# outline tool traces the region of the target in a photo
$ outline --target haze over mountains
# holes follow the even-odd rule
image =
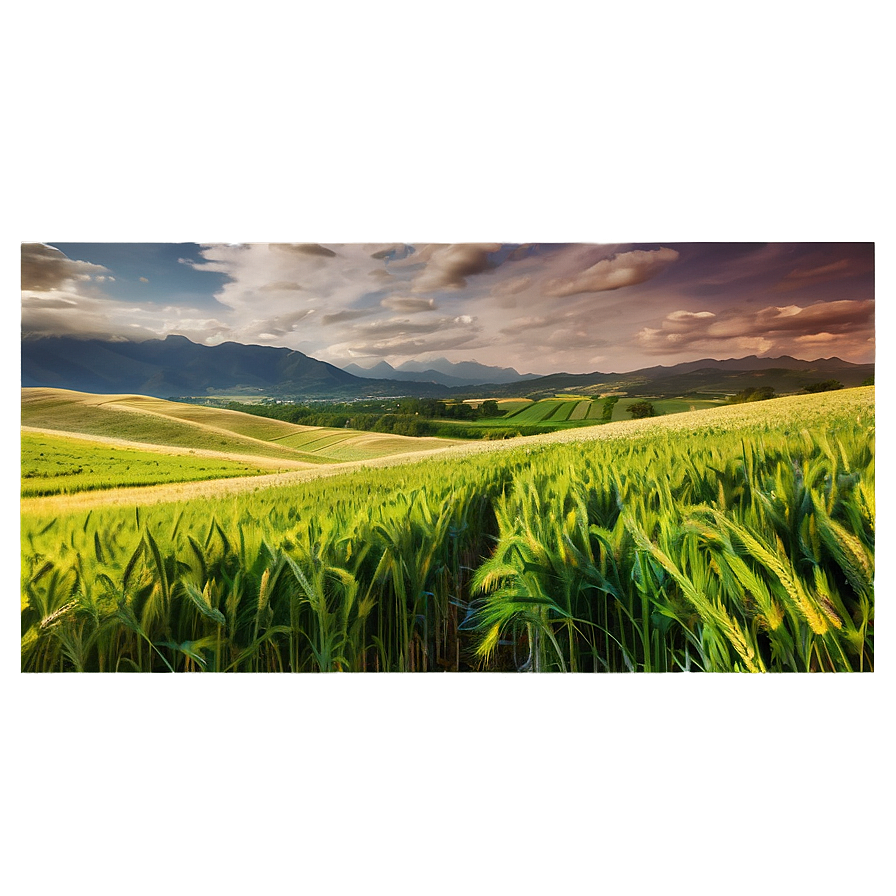
[[[780,393],[800,391],[803,385],[834,377],[846,386],[857,386],[874,373],[874,364],[852,364],[835,357],[808,361],[786,356],[778,358],[702,359],[668,367],[660,366],[620,373],[554,374],[542,377],[470,362],[453,363],[443,358],[425,362],[407,362],[396,369],[384,362],[366,370],[350,365],[345,370],[291,349],[228,342],[212,346],[197,344],[180,335],[135,342],[53,336],[22,339],[22,387],[44,386],[99,393],[136,393],[160,397],[229,394],[277,396],[292,399],[356,398],[403,394],[415,396],[442,397],[465,394],[474,386],[488,386],[489,395],[504,396],[549,394],[566,389],[586,393],[623,389],[629,394],[690,394],[698,392],[736,392],[749,386],[770,386]]]

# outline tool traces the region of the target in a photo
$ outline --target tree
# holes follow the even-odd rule
[[[479,408],[480,415],[483,417],[497,417],[503,415],[496,400],[484,400]]]
[[[642,401],[631,405],[627,409],[633,419],[639,419],[652,417],[656,416],[656,411],[652,403],[646,401]]]
[[[771,399],[775,397],[775,391],[773,387],[765,386],[764,387],[756,388],[751,387],[743,390],[728,399],[729,403],[734,404],[765,400]]]
[[[827,380],[811,384],[804,387],[804,391],[811,393],[818,393],[838,390],[844,388],[843,384],[839,381],[834,379]]]

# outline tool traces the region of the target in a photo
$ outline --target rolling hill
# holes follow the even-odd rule
[[[451,439],[423,438],[294,424],[230,410],[178,403],[141,395],[100,395],[54,389],[24,388],[22,392],[21,418],[23,430],[75,434],[141,446],[165,446],[240,460],[274,460],[284,468],[296,468],[440,449],[458,443]]]

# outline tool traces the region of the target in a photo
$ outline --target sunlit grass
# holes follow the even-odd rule
[[[22,422],[23,426],[118,439],[125,441],[182,448],[210,450],[221,453],[317,464],[371,459],[396,454],[445,448],[446,440],[417,438],[352,430],[304,426],[235,411],[174,402],[143,396],[96,395],[53,389],[22,389]]]
[[[48,518],[37,507],[22,516],[22,669],[38,671],[427,671],[464,669],[540,671],[871,671],[874,660],[874,389],[864,388],[580,429],[503,443],[475,443],[410,465],[362,469],[249,494],[140,508],[106,508]]]
[[[23,432],[21,446],[22,496],[65,494],[91,490],[204,480],[225,477],[253,475],[270,472],[269,468],[263,469],[256,464],[184,454],[175,456],[162,453],[114,446],[82,439],[28,432]]]

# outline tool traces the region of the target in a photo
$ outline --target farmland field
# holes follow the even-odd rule
[[[653,405],[657,415],[666,415],[719,407],[724,403],[718,400],[675,398],[646,399],[639,397],[622,397],[613,409],[612,421],[620,421],[632,419],[627,409],[632,405],[644,401],[648,401]]]
[[[269,472],[270,464],[264,470],[255,464],[191,455],[173,455],[118,446],[84,439],[27,431],[22,433],[22,496],[39,496],[127,486],[155,485],[159,483],[203,480],[221,477],[254,475]]]
[[[837,671],[871,671],[874,658],[874,387],[568,430],[528,439],[457,446],[410,464],[386,457],[374,468],[310,468],[302,482],[225,494],[226,480],[208,483],[208,496],[180,502],[60,511],[55,498],[22,499],[22,669],[30,671]],[[558,412],[561,400],[530,405],[523,411]]]
[[[141,444],[214,451],[242,459],[259,458],[281,461],[284,467],[297,464],[319,464],[368,459],[401,453],[440,449],[454,443],[444,439],[423,439],[342,429],[329,429],[299,425],[234,411],[168,401],[143,396],[97,395],[54,389],[22,389],[22,424],[27,427],[111,438]]]

